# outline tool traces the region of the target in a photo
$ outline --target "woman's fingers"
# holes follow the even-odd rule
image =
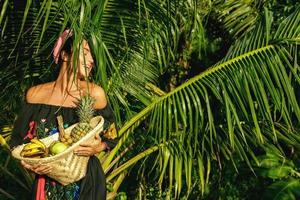
[[[32,168],[36,165],[32,165],[24,161],[21,161],[22,166],[27,169],[32,170]]]
[[[98,153],[104,149],[105,149],[102,144],[101,139],[99,135],[96,135],[93,141],[85,142],[86,143],[81,143],[80,146],[75,149],[74,152],[76,155],[87,156],[91,156]]]
[[[47,174],[51,172],[52,171],[52,167],[47,165],[40,165],[32,170],[34,171],[34,172],[38,174]]]
[[[92,145],[89,143],[82,143],[81,142],[80,147],[90,147]]]
[[[52,171],[52,167],[48,165],[36,164],[29,164],[24,161],[21,161],[21,163],[23,167],[32,171],[36,173],[41,175],[43,174],[47,174],[51,172]]]
[[[91,152],[87,151],[78,151],[74,154],[81,156],[90,156],[91,154]]]
[[[81,146],[77,148],[74,150],[75,153],[80,152],[87,152],[92,150],[92,147],[90,146]]]
[[[88,156],[93,155],[93,148],[89,146],[87,147],[83,147],[82,146],[78,147],[78,148],[74,150],[74,153],[77,155],[84,156]]]

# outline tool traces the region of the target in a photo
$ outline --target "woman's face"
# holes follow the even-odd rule
[[[81,78],[87,77],[89,75],[94,64],[94,62],[89,45],[87,41],[85,40],[84,39],[81,47],[79,51],[79,57],[77,65],[77,68],[78,76]]]

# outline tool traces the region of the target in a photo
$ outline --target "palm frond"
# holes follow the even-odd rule
[[[245,161],[251,169],[251,159],[256,160],[253,148],[263,144],[283,142],[290,145],[295,145],[299,140],[298,136],[292,133],[299,126],[300,118],[299,100],[296,96],[297,92],[293,88],[299,84],[299,71],[292,66],[298,67],[297,58],[289,53],[291,49],[295,47],[295,41],[299,41],[298,19],[299,9],[283,22],[287,26],[280,28],[286,32],[284,37],[275,38],[281,34],[270,35],[268,31],[271,24],[267,14],[257,29],[245,38],[238,41],[231,49],[225,59],[201,74],[192,78],[188,81],[164,96],[157,98],[147,107],[126,124],[119,132],[125,139],[144,118],[149,117],[149,133],[153,134],[158,141],[170,143],[169,147],[173,159],[165,158],[161,153],[162,173],[165,173],[165,166],[169,166],[170,180],[175,182],[175,195],[179,197],[182,183],[177,174],[182,170],[185,171],[187,184],[190,188],[190,162],[197,158],[199,164],[196,164],[201,182],[201,190],[204,191],[205,184],[209,178],[210,162],[217,161],[222,163],[222,159],[230,159],[234,163],[234,155]],[[281,126],[292,132],[282,131]],[[183,165],[183,160],[188,163]],[[299,148],[299,144],[294,147]],[[114,151],[118,150],[119,146]]]
[[[249,0],[236,1],[232,0],[226,1],[218,0],[213,2],[215,12],[219,19],[223,21],[225,27],[228,31],[231,34],[235,37],[241,37],[246,33],[251,31],[255,27],[257,23],[260,19],[260,12],[266,2],[267,1]]]

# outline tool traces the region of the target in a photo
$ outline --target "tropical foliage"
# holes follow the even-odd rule
[[[299,185],[299,176],[290,177],[291,173],[298,174],[294,163],[284,161],[289,151],[298,152],[300,138],[298,134],[300,118],[299,99],[299,51],[300,31],[299,27],[300,11],[299,5],[289,1],[278,5],[272,1],[199,1],[193,0],[183,1],[159,0],[143,1],[115,0],[105,1],[87,0],[83,1],[75,0],[59,1],[45,0],[41,2],[28,0],[23,2],[6,0],[1,2],[2,8],[0,17],[1,33],[0,49],[1,77],[0,85],[3,90],[0,100],[4,112],[0,117],[1,132],[0,142],[4,145],[9,138],[13,122],[24,93],[31,85],[53,79],[57,70],[51,58],[52,47],[59,33],[67,27],[75,31],[74,47],[85,37],[90,41],[96,64],[92,79],[104,88],[115,111],[119,126],[120,143],[107,155],[100,153],[99,158],[107,175],[108,186],[112,196],[116,195],[121,184],[128,175],[134,174],[134,169],[139,169],[136,175],[142,183],[146,179],[158,184],[159,191],[158,198],[203,198],[209,197],[209,190],[212,174],[229,166],[237,172],[244,163],[252,173],[257,173],[266,178],[287,178],[269,185],[266,197],[274,196],[279,199],[287,195],[296,198]],[[32,177],[21,168],[13,173],[10,166],[17,165],[8,154],[2,151],[6,158],[1,160],[3,175],[12,177],[16,184],[28,191]],[[290,187],[278,195],[271,191],[278,188],[286,188]],[[0,188],[0,193],[9,198],[14,198],[10,193]],[[275,177],[270,176],[275,169],[280,170]],[[277,164],[265,166],[271,162]],[[274,11],[284,11],[279,14]]]

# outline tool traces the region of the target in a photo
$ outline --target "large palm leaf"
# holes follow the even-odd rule
[[[149,117],[149,133],[155,137],[160,145],[149,149],[149,153],[154,148],[161,151],[159,155],[162,177],[169,171],[169,183],[171,187],[175,183],[175,193],[178,198],[180,194],[183,180],[185,180],[189,192],[192,185],[192,171],[197,171],[200,182],[200,188],[203,192],[208,181],[211,168],[211,162],[216,161],[221,164],[224,159],[230,159],[234,163],[237,156],[251,167],[251,160],[256,160],[254,149],[265,143],[292,145],[299,150],[299,137],[296,133],[299,128],[300,113],[299,104],[299,91],[295,89],[299,87],[299,69],[297,57],[297,45],[299,41],[300,31],[299,26],[300,12],[299,8],[292,15],[282,22],[274,35],[270,34],[272,23],[269,12],[265,11],[263,20],[259,23],[253,31],[237,42],[232,47],[224,59],[201,74],[194,77],[171,92],[161,97],[157,98],[147,107],[126,124],[119,132],[125,140],[131,134],[133,129],[145,118]],[[108,158],[104,164],[105,167],[110,161],[122,143],[121,141]],[[108,179],[115,177],[121,171],[117,170],[110,175]],[[125,168],[129,166],[125,164],[119,168]]]

